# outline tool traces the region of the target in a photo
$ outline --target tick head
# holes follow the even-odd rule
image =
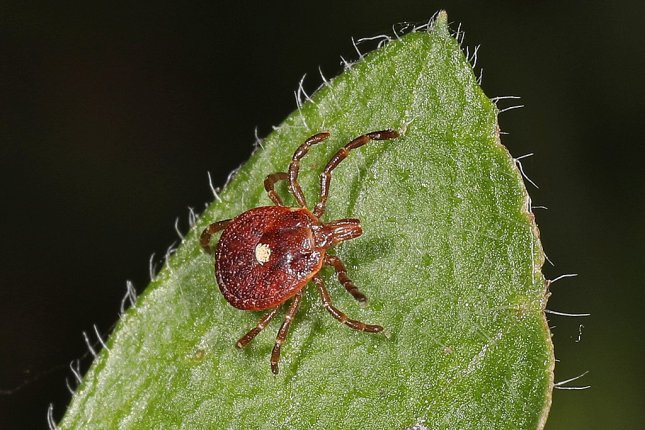
[[[321,230],[316,236],[318,246],[325,248],[329,248],[341,242],[359,237],[363,233],[362,228],[358,219],[339,219],[323,225]]]

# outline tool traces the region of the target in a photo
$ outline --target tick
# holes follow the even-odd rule
[[[263,185],[274,205],[251,209],[232,219],[223,220],[209,225],[201,234],[200,243],[205,251],[215,256],[215,274],[218,285],[225,299],[237,309],[253,311],[267,311],[256,326],[238,340],[236,346],[241,349],[254,339],[272,320],[282,305],[291,300],[284,320],[278,332],[271,356],[271,371],[277,375],[281,349],[302,299],[303,289],[311,280],[316,285],[324,307],[337,320],[355,330],[373,333],[381,332],[383,327],[352,319],[334,306],[319,272],[324,265],[333,266],[340,284],[359,302],[366,302],[367,298],[353,283],[348,276],[345,266],[339,257],[327,254],[328,250],[339,243],[359,237],[362,233],[360,220],[352,218],[340,219],[327,222],[321,220],[326,208],[333,170],[354,150],[373,140],[387,140],[396,138],[400,135],[395,130],[382,130],[359,136],[344,146],[329,160],[320,177],[320,197],[313,210],[309,210],[298,179],[300,161],[312,146],[330,137],[328,132],[319,133],[307,139],[294,153],[287,172],[277,172],[267,176]],[[299,207],[287,207],[275,190],[275,183],[288,180],[289,189]],[[221,230],[221,236],[215,248],[211,247],[212,236]]]

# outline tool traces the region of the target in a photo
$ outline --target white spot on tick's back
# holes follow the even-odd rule
[[[255,257],[256,259],[261,265],[269,261],[270,256],[271,254],[271,250],[268,244],[259,243],[256,247],[255,250]]]

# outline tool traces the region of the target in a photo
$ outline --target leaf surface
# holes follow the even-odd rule
[[[432,28],[403,36],[366,56],[323,87],[268,136],[200,218],[164,268],[124,316],[74,396],[60,428],[98,428],[365,429],[446,428],[473,429],[541,429],[550,405],[554,357],[544,310],[548,295],[541,269],[544,258],[525,187],[509,153],[499,142],[496,107],[483,93],[456,40],[449,34],[446,13],[440,13]],[[365,234],[334,249],[346,264],[350,278],[370,299],[368,306],[360,306],[337,282],[332,270],[322,270],[335,305],[355,319],[385,326],[384,334],[355,333],[327,315],[313,286],[308,287],[284,350],[278,377],[269,372],[269,355],[284,311],[243,351],[233,347],[236,340],[256,324],[262,313],[238,311],[226,303],[216,285],[212,258],[201,251],[197,238],[206,225],[270,203],[262,185],[266,174],[286,170],[295,148],[309,136],[326,129],[332,133],[329,140],[312,148],[301,164],[301,182],[311,208],[318,197],[318,175],[332,154],[351,139],[366,132],[389,128],[400,130],[400,139],[371,143],[353,152],[334,172],[326,220],[349,217],[360,219]],[[277,189],[288,201],[286,186]]]

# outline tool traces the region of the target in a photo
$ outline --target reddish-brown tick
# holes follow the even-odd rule
[[[234,218],[210,224],[201,234],[201,246],[216,258],[215,269],[217,282],[224,297],[233,307],[244,310],[269,310],[254,328],[236,342],[238,348],[244,347],[262,331],[276,314],[281,305],[293,298],[278,333],[271,357],[272,373],[277,374],[281,348],[302,298],[302,290],[311,279],[317,287],[325,309],[337,320],[353,329],[374,333],[383,331],[383,326],[367,324],[350,318],[332,304],[330,296],[319,273],[323,265],[329,265],[335,269],[339,281],[356,300],[365,302],[367,297],[357,289],[347,275],[346,269],[339,257],[326,254],[328,249],[341,242],[358,237],[363,233],[358,219],[340,219],[325,223],[320,220],[326,208],[332,172],[351,151],[373,140],[386,140],[395,138],[400,135],[391,129],[369,133],[356,138],[342,148],[329,160],[320,177],[320,198],[313,211],[308,210],[298,178],[300,160],[306,155],[311,146],[325,140],[330,134],[326,132],[316,134],[305,141],[294,153],[287,172],[279,172],[268,175],[264,182],[265,189],[275,206],[258,207],[243,213]],[[277,181],[288,181],[290,191],[300,207],[285,207],[274,187]],[[212,236],[223,229],[222,235],[215,249],[210,246]]]

